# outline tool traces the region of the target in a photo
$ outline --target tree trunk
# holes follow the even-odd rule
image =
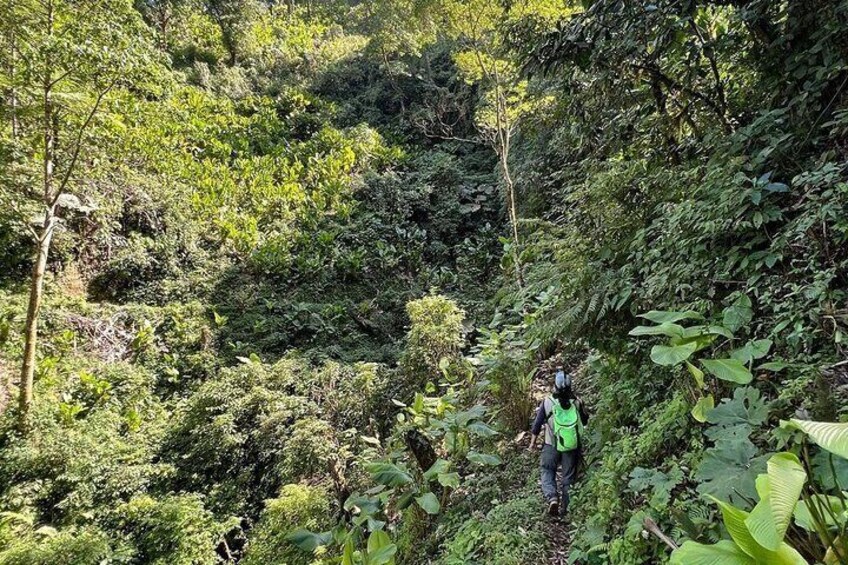
[[[499,160],[506,191],[508,213],[512,230],[512,235],[514,250],[513,252],[515,264],[517,280],[519,287],[523,287],[524,283],[520,259],[520,242],[517,224],[518,220],[516,205],[514,183],[511,176],[508,159],[509,149],[509,140],[502,137],[502,144],[498,151]]]
[[[25,341],[20,383],[18,425],[22,434],[28,430],[29,414],[33,396],[33,389],[38,333],[38,316],[42,300],[44,280],[49,252],[56,221],[56,198],[54,194],[54,169],[56,130],[55,116],[52,100],[52,61],[47,58],[43,80],[43,165],[43,189],[42,198],[45,216],[37,241],[32,272],[30,293],[25,330]],[[52,35],[54,25],[52,3],[47,2],[47,36]]]
[[[42,301],[44,280],[51,241],[53,235],[55,219],[52,212],[48,210],[39,238],[34,266],[32,271],[30,295],[25,328],[25,343],[20,385],[19,406],[19,428],[24,433],[28,428],[28,420],[33,394],[33,386],[36,361],[36,352],[38,333],[38,316]]]
[[[405,442],[408,448],[412,453],[422,473],[426,472],[434,465],[438,458],[437,454],[426,436],[417,429],[409,429],[405,435]],[[442,491],[441,485],[435,484],[431,488],[437,496],[440,496]]]
[[[16,59],[17,51],[16,38],[13,32],[11,37],[9,71],[10,82],[11,84],[9,91],[9,99],[11,118],[11,125],[12,139],[17,140],[19,134],[18,111],[18,105],[17,90],[15,84]]]

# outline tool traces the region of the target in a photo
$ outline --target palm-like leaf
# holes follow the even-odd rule
[[[754,539],[762,546],[772,551],[778,550],[782,542],[806,480],[806,473],[797,457],[790,453],[780,453],[771,457],[767,465],[767,475],[758,478],[757,485],[761,499],[745,522]]]
[[[781,422],[781,427],[800,430],[807,434],[814,442],[824,449],[841,457],[848,459],[848,423],[815,422],[795,419]]]
[[[690,541],[686,542],[672,554],[669,565],[757,565],[756,561],[747,555],[734,543],[728,540],[723,540],[711,546]]]

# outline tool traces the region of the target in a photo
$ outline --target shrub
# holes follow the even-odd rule
[[[178,468],[177,484],[182,488],[210,492],[209,508],[225,514],[257,514],[262,501],[275,495],[282,482],[277,469],[282,459],[282,449],[291,431],[291,424],[318,410],[307,398],[296,394],[297,387],[309,378],[308,368],[303,362],[287,359],[272,366],[251,362],[223,370],[217,376],[206,382],[191,397],[184,410],[175,420],[169,430],[163,448],[162,458],[171,462]]]
[[[401,361],[402,369],[409,380],[408,384],[415,390],[422,388],[428,381],[437,382],[442,371],[446,371],[463,362],[460,353],[465,342],[463,328],[465,314],[454,301],[440,295],[431,295],[407,303],[407,311],[411,324],[407,337],[407,346]]]
[[[323,531],[331,525],[330,504],[324,489],[301,484],[288,484],[283,487],[278,498],[267,500],[259,522],[250,534],[244,565],[307,565],[312,562],[312,557],[286,540],[287,534],[296,529],[304,529],[310,531]]]
[[[103,563],[117,563],[126,562],[131,553],[125,545],[116,551],[116,544],[102,531],[94,527],[76,528],[69,528],[57,531],[47,526],[36,531],[9,539],[0,552],[0,565],[99,565]],[[0,526],[1,532],[4,526]],[[0,535],[0,541],[4,536]]]
[[[156,499],[149,496],[136,497],[116,509],[116,527],[137,546],[136,561],[153,565],[215,565],[218,561],[216,550],[226,532],[237,525],[237,521],[217,522],[211,513],[205,509],[201,498],[196,495],[176,495]]]

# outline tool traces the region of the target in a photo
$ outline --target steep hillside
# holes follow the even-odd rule
[[[847,563],[848,367],[844,361],[848,302],[848,1],[718,1],[402,0],[265,2],[260,0],[22,0],[0,6],[0,494],[0,564],[460,564]],[[588,413],[568,512],[553,517],[540,488],[540,444],[529,437],[537,407],[550,395],[560,367]]]

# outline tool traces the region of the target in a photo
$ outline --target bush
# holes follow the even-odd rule
[[[133,542],[137,548],[136,561],[153,565],[213,565],[219,562],[216,551],[225,533],[237,525],[237,520],[221,523],[217,522],[211,513],[205,509],[201,498],[196,495],[176,495],[157,499],[147,496],[137,497],[117,508],[115,519],[117,529]]]
[[[332,525],[329,502],[325,491],[320,488],[299,484],[288,484],[283,487],[278,498],[267,500],[259,522],[250,534],[244,565],[307,565],[313,561],[312,557],[286,540],[287,534],[296,529],[303,529],[314,532],[323,531]]]
[[[0,565],[100,565],[104,563],[126,563],[132,552],[125,546],[116,551],[114,542],[102,531],[94,527],[70,528],[59,531],[47,527],[7,540],[0,552]],[[0,524],[0,532],[5,528]],[[0,533],[0,541],[5,536]]]
[[[185,408],[175,419],[164,443],[162,457],[175,465],[178,470],[176,486],[211,493],[209,507],[219,513],[258,515],[262,501],[273,496],[283,482],[277,470],[282,460],[282,450],[295,422],[318,411],[315,405],[296,391],[309,380],[309,368],[301,361],[286,359],[271,366],[253,362],[222,370],[217,376],[206,382],[192,395]]]
[[[407,303],[407,311],[411,324],[407,337],[407,346],[401,361],[401,366],[408,380],[408,385],[414,390],[420,390],[428,381],[437,382],[443,371],[448,372],[453,366],[462,364],[461,349],[465,343],[463,325],[465,314],[454,301],[440,295],[431,295]]]
[[[35,509],[37,519],[59,523],[74,523],[104,514],[110,507],[143,492],[172,474],[171,466],[153,461],[163,434],[167,413],[151,392],[154,377],[144,369],[124,363],[103,364],[85,359],[75,359],[56,364],[49,369],[42,363],[42,377],[37,384],[29,434],[24,439],[15,432],[15,409],[8,410],[0,421],[0,505],[14,510]]]

